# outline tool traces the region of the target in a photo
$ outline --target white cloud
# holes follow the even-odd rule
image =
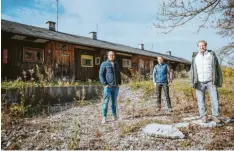
[[[140,43],[144,43],[146,49],[151,49],[153,43],[155,50],[163,52],[171,48],[172,53],[177,56],[181,56],[186,58],[190,58],[191,53],[196,47],[196,41],[200,39],[204,39],[216,47],[220,47],[227,42],[215,34],[215,30],[211,29],[202,30],[200,34],[196,35],[192,33],[197,29],[195,26],[196,22],[191,23],[183,27],[179,28],[167,35],[159,34],[160,30],[153,27],[153,24],[159,2],[155,0],[146,0],[148,1],[140,0],[120,0],[116,1],[104,0],[59,0],[59,31],[86,36],[87,36],[90,31],[96,30],[96,26],[98,23],[98,39],[119,43],[135,47]],[[44,23],[49,20],[56,21],[56,0],[34,0],[34,7],[30,8],[22,7],[10,12],[2,14],[2,18],[36,26],[45,27],[48,26]]]

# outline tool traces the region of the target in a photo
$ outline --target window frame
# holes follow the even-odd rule
[[[132,68],[132,63],[131,59],[122,59],[122,67],[125,68]],[[129,65],[126,65],[126,61],[129,62]]]
[[[93,62],[93,58],[95,58],[91,55],[81,55],[81,67],[93,67],[94,63]],[[83,65],[82,62],[83,59],[90,59],[92,61],[91,66],[87,65]]]
[[[44,49],[38,48],[27,47],[23,47],[23,62],[27,62],[38,63],[44,63]],[[26,52],[30,52],[33,53],[33,58],[31,59],[27,59],[25,58],[25,54]],[[34,52],[40,52],[41,54],[41,59],[39,60],[35,60],[35,57],[36,53]]]
[[[95,65],[100,65],[100,57],[95,57]],[[97,61],[98,59],[98,63]]]

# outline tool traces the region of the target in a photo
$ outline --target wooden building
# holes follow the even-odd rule
[[[98,80],[98,73],[101,62],[107,59],[106,52],[112,50],[116,52],[116,59],[120,65],[121,69],[121,73],[127,77],[131,76],[130,70],[138,73],[143,76],[152,73],[153,68],[156,63],[156,57],[160,55],[164,57],[165,61],[171,65],[174,69],[179,65],[190,67],[190,62],[182,58],[176,57],[169,55],[146,50],[144,50],[144,45],[140,43],[139,48],[135,48],[98,39],[96,31],[89,33],[90,37],[86,37],[64,33],[55,30],[55,22],[46,22],[50,25],[48,29],[18,23],[5,20],[1,20],[2,44],[1,48],[2,54],[2,79],[15,79],[20,76],[22,77],[22,70],[27,71],[31,69],[35,69],[36,64],[44,69],[49,68],[53,73],[54,78],[65,78],[69,79],[74,78],[81,81],[85,81],[89,79],[93,79]]]

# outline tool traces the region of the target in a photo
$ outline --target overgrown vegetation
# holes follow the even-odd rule
[[[65,82],[58,80],[60,81],[51,81],[49,82],[45,81],[40,83],[33,81],[27,81],[25,82],[21,80],[14,80],[12,81],[2,81],[1,86],[2,89],[11,89],[25,87],[23,88],[30,87],[41,87],[39,86],[48,87],[65,86],[74,86],[91,85],[89,84],[96,85],[101,85],[100,82],[95,81],[89,82],[79,82],[79,81],[71,83],[73,82],[70,82],[66,81],[68,82],[63,81]]]
[[[27,81],[26,80],[28,76],[27,72],[23,70],[22,73],[22,77],[18,77],[16,80],[6,81],[2,81],[1,86],[2,89],[24,88],[29,87],[46,87],[65,86],[74,86],[91,85],[89,84],[96,85],[100,85],[102,84],[98,81],[93,80],[89,79],[87,81],[83,82],[79,81],[75,81],[74,78],[68,80],[66,79],[58,79],[58,80],[51,78],[53,77],[53,73],[50,68],[49,69],[46,65],[44,68],[46,76],[43,74],[39,66],[37,64],[36,67],[35,71],[32,69],[28,70],[28,71],[30,75],[30,79],[31,80]],[[35,77],[34,74],[34,72],[35,73]],[[23,79],[25,80],[22,80]]]
[[[23,91],[21,87],[20,92],[21,96],[20,100],[21,99],[19,104],[14,104],[10,106],[10,114],[13,116],[18,116],[23,117],[28,110],[28,108],[25,104],[25,96]]]

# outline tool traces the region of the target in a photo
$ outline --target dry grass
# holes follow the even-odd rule
[[[130,134],[133,134],[134,132],[138,132],[140,129],[141,128],[147,125],[148,124],[153,123],[164,124],[168,124],[168,122],[160,120],[152,120],[148,119],[145,119],[141,120],[136,123],[127,125],[127,124],[120,123],[119,126],[120,124],[120,130],[119,135],[120,133],[120,137],[123,137]]]
[[[213,150],[224,150],[228,148],[231,149],[233,149],[233,145],[234,145],[233,141],[234,139],[234,135],[233,130],[228,129],[225,127],[218,127],[220,128],[215,128],[211,130],[211,132],[213,135],[212,142],[204,147],[206,148],[204,149]],[[229,125],[231,126],[232,128],[234,125],[233,123]]]
[[[175,111],[182,113],[191,113],[198,114],[196,97],[195,90],[196,89],[191,88],[189,84],[189,80],[187,79],[175,79],[170,87],[170,94],[172,102],[172,105]],[[222,87],[218,89],[220,100],[220,105],[221,115],[223,116],[227,116],[233,118],[234,118],[234,77],[225,77],[223,81],[224,81],[223,85]],[[146,94],[143,96],[149,96],[155,92],[155,88],[152,83],[152,81],[144,81],[140,82],[130,83],[129,85],[133,90],[142,89],[144,94]],[[208,112],[208,114],[211,114],[211,107],[210,98],[207,92],[206,93],[206,101]]]
[[[183,140],[185,141],[181,141],[179,144],[179,146],[183,148],[188,147],[191,143],[191,141],[189,140]]]

